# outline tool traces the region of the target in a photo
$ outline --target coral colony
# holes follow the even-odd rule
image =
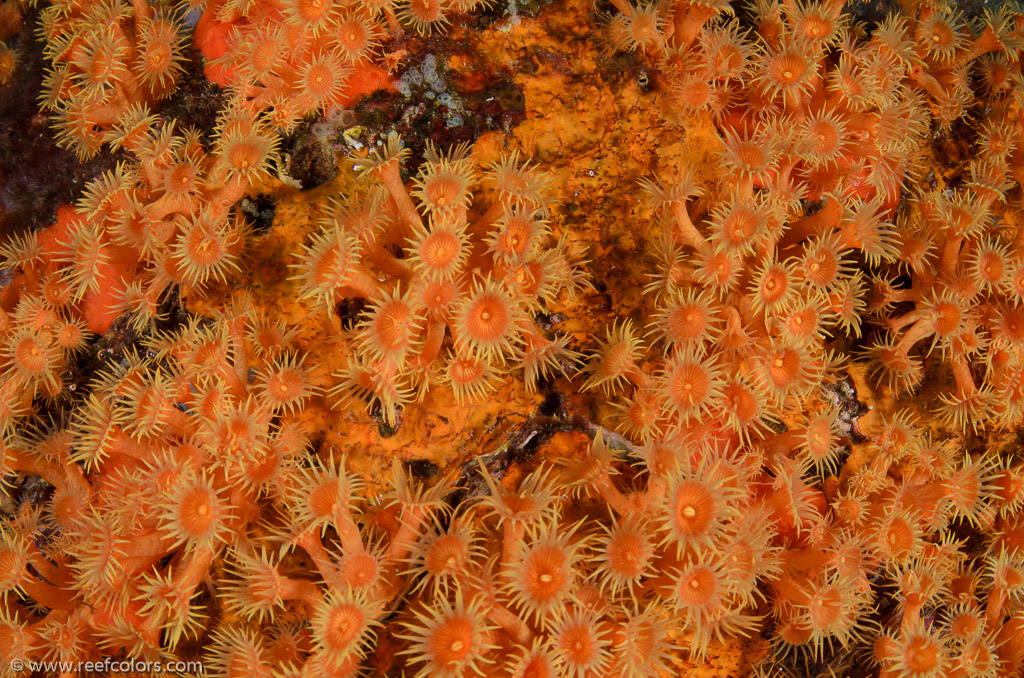
[[[0,522],[0,676],[22,675],[16,662],[68,662],[36,674],[78,676],[77,661],[199,659],[207,676],[308,678],[348,676],[650,678],[704,670],[737,646],[755,648],[734,665],[734,675],[876,675],[894,678],[1019,676],[1024,669],[1024,468],[1016,432],[1024,422],[1024,229],[1019,208],[1024,177],[1024,12],[1011,3],[968,15],[954,5],[909,0],[870,18],[839,2],[613,2],[610,16],[591,12],[596,43],[646,65],[671,108],[713,129],[711,159],[640,181],[635,228],[662,232],[647,272],[646,309],[579,336],[551,331],[544,314],[567,303],[582,316],[600,285],[586,242],[561,222],[567,201],[543,164],[514,149],[478,163],[472,144],[421,143],[415,155],[395,132],[340,161],[349,189],[319,200],[318,218],[296,238],[277,289],[306,315],[330,317],[328,336],[312,337],[263,297],[233,284],[265,237],[242,207],[245,198],[283,184],[282,138],[382,87],[408,99],[421,90],[454,98],[438,56],[395,80],[405,43],[443,44],[451,29],[495,8],[474,0],[211,0],[174,5],[143,0],[3,0],[0,11],[0,83],[9,83],[26,62],[14,39],[36,33],[46,66],[39,103],[62,145],[83,162],[106,154],[117,158],[44,228],[21,228],[0,247],[0,465],[6,497]],[[488,468],[480,448],[457,451],[429,478],[368,447],[360,458],[336,451],[310,423],[313,411],[343,410],[378,427],[412,426],[402,416],[443,402],[465,409],[513,386],[528,394],[551,384],[591,407],[592,426],[562,427],[516,468]],[[209,129],[186,126],[163,110],[180,85],[189,44],[225,102]],[[834,390],[848,373],[895,404],[862,429]],[[115,330],[136,337],[76,387],[69,376],[95,343]],[[936,172],[935,137],[968,134],[959,175]],[[505,22],[504,30],[543,22],[559,3]],[[342,366],[320,365],[316,342],[344,348]]]

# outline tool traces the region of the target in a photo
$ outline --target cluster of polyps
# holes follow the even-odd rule
[[[406,153],[394,135],[381,152],[357,163],[369,181],[330,211],[295,265],[303,296],[318,301],[331,313],[341,299],[364,299],[369,306],[356,330],[357,359],[346,371],[335,393],[360,397],[379,404],[387,420],[394,421],[396,409],[437,382],[449,385],[459,401],[477,399],[494,390],[508,366],[523,370],[527,387],[532,389],[538,379],[575,358],[564,337],[547,337],[533,321],[533,315],[564,292],[571,294],[583,283],[579,257],[565,238],[554,240],[547,219],[552,202],[547,177],[513,153],[487,169],[482,180],[495,188],[492,203],[471,218],[478,171],[462,146],[445,155],[430,149],[410,192],[401,180],[400,163]]]
[[[1012,676],[1022,664],[1020,603],[1024,594],[1024,466],[958,456],[955,443],[933,441],[904,415],[883,424],[864,450],[868,463],[844,468],[841,481],[814,488],[792,457],[836,442],[824,429],[774,433],[754,447],[706,432],[614,450],[600,434],[592,444],[581,434],[564,434],[550,443],[563,468],[539,467],[516,484],[502,484],[480,469],[487,486],[476,500],[450,504],[451,476],[426,489],[398,471],[383,498],[368,498],[360,477],[343,460],[310,456],[301,422],[317,391],[286,327],[251,311],[241,295],[225,315],[152,338],[142,356],[100,374],[66,423],[5,429],[0,457],[4,471],[37,474],[55,489],[42,506],[25,505],[16,516],[0,520],[1,659],[77,662],[120,650],[138,658],[189,656],[191,638],[204,638],[203,659],[210,675],[232,677],[269,674],[355,676],[362,668],[410,664],[420,676],[472,676],[494,670],[521,677],[540,674],[659,677],[683,657],[698,658],[724,639],[766,632],[767,615],[780,653],[805,652],[812,657],[871,643],[885,675]],[[964,526],[987,532],[989,539],[972,547],[954,536]],[[899,605],[885,617],[875,615],[875,600],[896,590]],[[217,623],[206,637],[206,617]]]
[[[43,424],[37,412],[68,394],[61,377],[101,315],[130,308],[144,331],[170,285],[196,290],[235,271],[248,233],[231,206],[269,167],[275,143],[258,111],[291,120],[288,105],[322,109],[343,87],[324,51],[338,46],[323,35],[350,9],[329,3],[292,3],[258,21],[289,26],[266,40],[310,33],[282,58],[314,59],[313,65],[279,62],[222,116],[213,150],[148,114],[134,63],[147,30],[145,5],[58,6],[48,25],[54,57],[68,79],[49,83],[86,154],[104,140],[127,151],[126,164],[91,184],[85,198],[51,232],[10,242],[3,257],[18,273],[0,297],[0,471],[38,475],[55,489],[46,500],[0,522],[0,659],[85,661],[113,651],[146,658],[188,652],[184,639],[204,638],[206,664],[214,675],[354,675],[367,662],[385,663],[393,641],[422,676],[508,675],[660,676],[684,651],[698,657],[720,639],[761,631],[767,616],[779,650],[812,656],[869,645],[884,676],[1012,676],[1021,671],[1024,633],[1024,472],[1016,460],[973,458],[901,416],[884,423],[856,461],[839,465],[838,412],[817,402],[817,386],[835,372],[829,332],[861,332],[863,310],[895,316],[871,354],[894,390],[919,385],[922,341],[951,366],[957,390],[944,404],[947,423],[1020,419],[1020,235],[1003,242],[994,217],[1018,221],[1004,198],[1021,167],[1016,14],[995,14],[972,40],[954,12],[935,5],[882,23],[868,39],[834,4],[758,4],[754,44],[733,24],[708,24],[716,8],[686,2],[628,9],[612,30],[658,56],[685,102],[714,112],[722,135],[721,172],[701,190],[691,176],[644,186],[671,225],[658,278],[653,361],[630,325],[615,326],[590,365],[590,386],[631,387],[623,407],[622,428],[643,443],[621,456],[599,439],[583,453],[571,449],[562,474],[539,468],[512,489],[490,479],[481,500],[450,507],[446,480],[423,490],[398,473],[383,502],[370,500],[346,463],[309,455],[299,420],[318,390],[286,327],[249,310],[241,297],[221,315],[148,340],[147,353],[100,374],[67,418]],[[510,363],[523,369],[527,385],[572,356],[563,338],[544,336],[528,316],[580,282],[574,250],[550,235],[547,183],[536,169],[508,156],[482,173],[494,194],[488,206],[474,204],[477,170],[463,149],[429,154],[410,190],[400,178],[401,149],[395,140],[360,164],[367,182],[330,211],[295,265],[304,296],[326,306],[358,297],[368,308],[354,335],[358,354],[336,391],[379,401],[386,417],[440,380],[461,399],[485,395]],[[967,67],[976,67],[990,105],[968,185],[924,191],[894,220],[900,186],[913,178],[930,106],[941,121],[955,118],[972,100]],[[142,64],[165,69],[150,84],[173,79],[177,61],[172,37]],[[408,9],[443,17],[445,3],[419,2]],[[74,33],[102,15],[110,31]],[[860,262],[878,269],[871,298]],[[885,274],[898,259],[910,283]],[[203,636],[205,616],[217,619],[216,630]]]
[[[651,187],[654,202],[672,214],[678,228],[664,249],[666,264],[658,289],[671,298],[656,322],[671,351],[689,350],[688,366],[710,345],[727,347],[710,353],[719,374],[755,375],[765,392],[749,398],[750,389],[707,389],[720,398],[701,407],[730,414],[730,405],[777,400],[781,379],[795,389],[815,382],[827,360],[814,356],[835,329],[860,337],[863,316],[874,315],[889,333],[876,333],[866,357],[896,395],[922,384],[925,355],[935,353],[955,379],[955,388],[943,394],[939,414],[953,428],[1020,421],[1024,400],[1024,372],[1021,367],[1023,251],[1007,193],[1024,175],[1018,88],[1024,16],[1008,7],[985,15],[972,32],[959,12],[942,4],[921,6],[913,17],[892,15],[868,33],[842,13],[842,3],[758,3],[750,9],[751,32],[716,17],[729,7],[679,2],[634,8],[623,2],[611,28],[620,45],[654,55],[682,107],[712,113],[723,143],[715,180],[704,188],[703,203],[693,201],[701,192],[686,172],[676,184]],[[968,115],[982,98],[986,106],[971,123],[978,131],[976,154],[963,162],[962,176],[924,192],[915,183],[925,162],[924,145],[930,125],[945,126]],[[679,309],[695,309],[682,324]],[[631,373],[641,392],[648,386]],[[620,329],[618,345],[630,343]]]
[[[389,1],[287,0],[283,2],[239,2],[216,0],[208,4],[197,27],[195,41],[207,57],[206,75],[217,84],[235,87],[254,110],[267,111],[275,128],[290,132],[305,115],[345,105],[391,82],[384,69],[378,65],[382,41],[406,39],[403,23],[424,36],[444,30],[453,13],[470,13],[484,4],[478,0],[413,0],[399,4]],[[390,62],[384,60],[388,68],[397,65],[398,52]]]
[[[643,184],[670,231],[661,250],[663,264],[649,290],[658,296],[647,346],[629,322],[614,325],[590,361],[588,387],[601,386],[617,398],[619,430],[649,446],[690,444],[763,457],[785,549],[799,552],[769,584],[780,645],[819,653],[826,646],[851,647],[879,636],[874,654],[886,675],[1012,675],[1020,665],[1019,648],[1000,645],[1020,631],[1019,465],[962,455],[954,441],[932,442],[904,417],[896,417],[867,451],[867,466],[839,465],[838,411],[820,402],[820,384],[837,373],[834,335],[856,340],[871,331],[866,358],[895,395],[921,387],[931,364],[932,388],[939,390],[938,421],[957,433],[972,426],[1017,424],[1023,410],[1021,229],[1010,192],[1022,177],[1019,50],[1024,20],[1012,9],[988,14],[972,36],[958,12],[940,5],[921,6],[912,17],[893,16],[866,32],[842,13],[841,3],[756,3],[749,12],[752,30],[713,18],[728,7],[678,1],[634,8],[623,2],[609,30],[621,46],[652,54],[682,107],[712,115],[722,146],[712,168],[682,167],[673,180]],[[942,127],[968,114],[981,97],[976,155],[963,161],[962,176],[923,191],[918,184],[930,125]],[[901,607],[894,619],[872,620],[871,607],[878,576],[893,582]],[[975,552],[953,538],[960,526],[986,529],[998,523],[999,540]],[[935,385],[952,374],[950,393]],[[872,329],[871,315],[889,334]]]
[[[185,38],[182,22],[174,13],[156,9],[146,2],[131,3],[119,2],[58,2],[50,4],[43,12],[40,32],[46,40],[45,54],[52,65],[43,82],[42,106],[53,112],[59,143],[73,150],[81,158],[93,158],[110,139],[105,134],[118,123],[131,118],[140,106],[148,106],[166,98],[174,92],[182,67]]]

